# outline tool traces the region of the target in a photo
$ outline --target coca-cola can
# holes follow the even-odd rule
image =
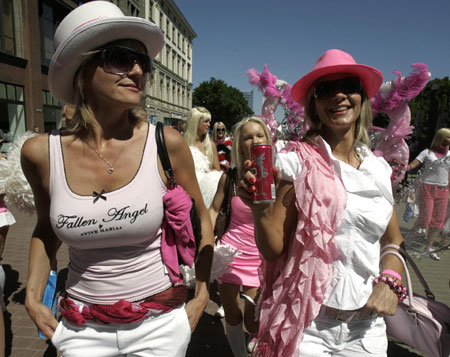
[[[255,185],[256,189],[254,193],[253,202],[258,204],[261,203],[273,203],[275,200],[275,187],[273,173],[273,169],[272,146],[265,144],[255,144],[251,146],[251,158],[253,162],[253,165],[256,170],[256,181]]]

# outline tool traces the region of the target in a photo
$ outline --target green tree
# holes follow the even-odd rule
[[[236,88],[228,85],[222,80],[211,77],[209,81],[203,81],[193,90],[193,106],[202,106],[208,109],[211,113],[213,123],[220,121],[224,122],[227,128],[229,129],[236,123],[243,118],[252,114],[252,111],[248,105],[247,101],[244,97],[242,92]]]
[[[438,128],[450,126],[450,81],[448,77],[441,79],[437,78],[430,81],[421,93],[409,103],[412,115],[412,123],[415,127],[414,135],[416,136],[417,146],[411,156],[430,146],[435,133]]]

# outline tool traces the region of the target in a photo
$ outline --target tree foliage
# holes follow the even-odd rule
[[[415,157],[421,150],[430,146],[435,133],[440,128],[450,126],[450,81],[448,77],[441,79],[437,78],[430,81],[421,93],[410,102],[410,106],[412,117],[412,124],[415,128],[411,145],[411,158]]]
[[[227,128],[230,129],[236,123],[243,118],[252,114],[252,111],[248,105],[247,101],[244,97],[243,93],[238,89],[228,85],[222,80],[211,77],[209,81],[204,81],[200,83],[198,87],[193,90],[193,106],[202,106],[208,109],[211,113],[213,123],[220,121],[224,122]]]

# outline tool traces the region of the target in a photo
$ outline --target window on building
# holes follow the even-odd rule
[[[167,32],[166,30],[166,35],[168,38],[169,34],[169,29],[170,23],[168,19],[166,22],[166,28]]]
[[[132,1],[127,1],[127,10],[129,15],[131,16],[138,17],[140,16],[140,12],[139,10]]]
[[[61,128],[62,124],[62,110],[63,104],[54,98],[49,91],[42,90],[43,100],[43,104],[44,126],[44,132],[50,132],[58,128]]]
[[[6,83],[0,82],[0,129],[5,133],[6,141],[1,150],[7,151],[9,144],[16,138],[25,133],[26,129],[25,107],[24,94],[24,89],[22,86],[18,86]]]
[[[14,24],[14,19],[13,0],[0,0],[0,47],[0,51],[13,55],[17,54],[16,53],[15,35]]]
[[[166,56],[166,62],[165,64],[168,69],[169,67],[170,53],[170,49],[168,45],[167,47]]]
[[[57,27],[67,13],[67,10],[62,9],[54,5],[49,2],[40,0],[39,3],[39,19],[40,27],[41,49],[41,61],[43,65],[49,66],[54,52],[54,34]]]
[[[149,8],[149,20],[153,22],[155,22],[153,18],[153,7],[154,5],[153,1],[150,1]],[[161,29],[162,31],[162,28]]]

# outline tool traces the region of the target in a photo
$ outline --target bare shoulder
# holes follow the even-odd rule
[[[40,165],[44,164],[48,162],[48,148],[49,134],[43,134],[31,138],[26,141],[23,145],[21,151],[22,163],[34,164],[35,165]]]
[[[182,135],[176,130],[165,125],[164,130],[164,135],[165,141],[169,154],[175,153],[181,150],[188,149],[188,147]]]

